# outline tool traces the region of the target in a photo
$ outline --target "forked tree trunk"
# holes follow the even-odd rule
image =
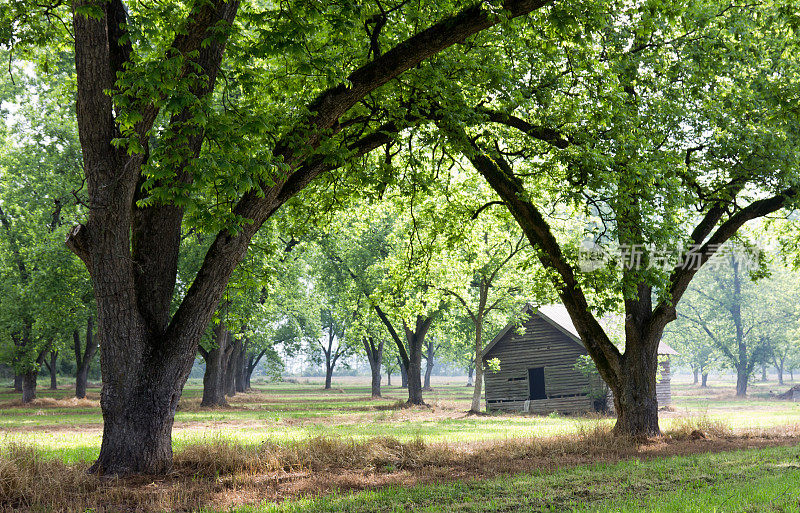
[[[200,351],[205,361],[206,365],[203,381],[203,394],[201,402],[201,406],[205,407],[224,406],[228,405],[225,395],[224,380],[225,370],[227,367],[227,358],[230,353],[229,347],[230,337],[230,332],[221,324],[214,327],[215,341],[215,347],[209,351],[203,350]]]
[[[421,405],[425,404],[423,399],[422,388],[422,352],[424,345],[426,335],[432,322],[432,318],[418,315],[415,324],[413,332],[405,322],[404,329],[406,337],[409,361],[407,370],[408,384],[408,404],[417,405]]]
[[[246,386],[247,390],[251,390],[251,381],[252,375],[263,357],[269,349],[265,348],[257,355],[252,354],[248,356],[246,366],[245,374]]]

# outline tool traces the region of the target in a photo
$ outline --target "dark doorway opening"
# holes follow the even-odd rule
[[[545,388],[544,368],[532,368],[528,370],[529,392],[529,399],[533,400],[542,399],[546,399]]]

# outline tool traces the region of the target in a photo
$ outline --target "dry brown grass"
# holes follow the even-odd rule
[[[640,444],[632,440],[613,436],[608,426],[599,422],[576,435],[460,444],[427,444],[421,441],[401,442],[392,438],[377,438],[363,441],[320,438],[288,443],[267,442],[259,446],[241,445],[219,438],[189,446],[175,454],[173,473],[164,477],[104,478],[86,474],[87,464],[69,465],[44,458],[32,448],[11,444],[0,450],[0,510],[27,511],[83,511],[90,509],[98,513],[124,511],[192,511],[200,507],[225,508],[241,504],[274,501],[300,494],[321,494],[336,490],[365,489],[391,485],[409,485],[459,479],[480,478],[545,469],[553,469],[598,462],[612,462],[633,457],[649,458],[795,443],[800,439],[800,430],[777,433],[759,438],[732,436],[729,431],[700,419],[687,419],[686,423],[670,430],[666,436]],[[690,433],[702,429],[708,438],[694,440]]]
[[[37,398],[26,404],[23,404],[21,399],[7,402],[2,405],[6,408],[13,407],[48,408],[100,408],[99,397],[90,397],[80,399],[73,397],[61,399],[57,399],[50,397]]]
[[[704,415],[702,416],[696,416],[682,417],[674,420],[671,425],[669,430],[665,431],[665,435],[675,440],[718,438],[728,438],[733,436],[733,432],[731,428],[720,421],[712,419]]]

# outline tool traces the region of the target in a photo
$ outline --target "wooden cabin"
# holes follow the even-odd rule
[[[561,305],[547,305],[535,310],[529,303],[523,310],[524,324],[510,323],[486,346],[482,359],[485,365],[488,360],[498,359],[500,367],[497,373],[488,368],[484,374],[486,410],[524,411],[537,414],[586,412],[598,410],[590,391],[590,378],[574,367],[579,357],[587,352],[565,308]],[[660,379],[657,385],[658,404],[663,407],[671,403],[669,356],[678,353],[662,342],[659,347]]]

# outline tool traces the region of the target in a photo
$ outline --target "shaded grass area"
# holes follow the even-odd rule
[[[437,511],[460,512],[533,512],[556,511],[599,512],[703,512],[797,511],[800,503],[800,446],[707,454],[580,466],[560,471],[542,471],[487,480],[475,480],[436,485],[422,485],[408,488],[390,487],[372,491],[344,494],[336,493],[321,497],[312,497],[272,504],[234,508],[236,512],[290,513],[309,512],[381,512],[408,511],[431,512]]]

